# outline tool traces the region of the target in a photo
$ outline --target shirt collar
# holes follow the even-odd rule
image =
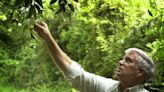
[[[141,89],[144,88],[144,85],[142,84],[134,86],[124,89],[123,92],[136,92],[136,91]],[[121,92],[120,86],[120,82],[118,88],[119,91],[117,92]]]

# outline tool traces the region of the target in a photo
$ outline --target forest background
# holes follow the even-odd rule
[[[154,80],[145,84],[145,88],[153,92],[164,92],[164,0],[1,0],[0,3],[0,92],[76,92],[76,90],[71,87],[59,71],[54,65],[49,55],[46,47],[41,39],[37,35],[33,30],[33,25],[36,20],[42,20],[48,23],[50,29],[53,36],[63,50],[65,52],[74,60],[78,62],[83,66],[85,70],[102,76],[116,79],[114,72],[117,65],[117,61],[121,58],[124,53],[124,50],[130,47],[136,47],[145,50],[153,59],[156,65],[156,75]]]

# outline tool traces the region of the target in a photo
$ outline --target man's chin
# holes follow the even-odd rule
[[[120,79],[122,75],[120,72],[116,72],[115,74],[117,79]]]

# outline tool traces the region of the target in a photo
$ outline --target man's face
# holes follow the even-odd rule
[[[116,75],[119,80],[124,81],[137,79],[135,78],[138,76],[139,72],[138,73],[139,70],[137,66],[136,57],[139,55],[134,51],[133,51],[129,53],[123,57],[124,58],[117,63],[119,63],[116,71]]]

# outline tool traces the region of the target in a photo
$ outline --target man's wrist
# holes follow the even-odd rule
[[[47,35],[44,39],[45,42],[48,43],[53,39],[52,35]]]

